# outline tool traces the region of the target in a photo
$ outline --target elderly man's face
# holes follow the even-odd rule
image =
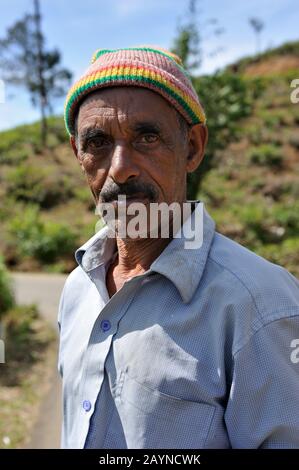
[[[113,202],[120,195],[130,196],[143,203],[153,202],[180,203],[186,201],[186,174],[195,170],[203,156],[207,135],[206,128],[199,124],[184,134],[180,125],[177,112],[167,101],[156,93],[147,89],[128,87],[115,87],[97,91],[88,96],[80,107],[77,122],[77,138],[71,140],[74,151],[86,176],[96,202]]]

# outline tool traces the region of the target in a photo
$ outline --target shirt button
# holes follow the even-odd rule
[[[101,324],[101,328],[103,332],[104,332],[108,331],[111,327],[111,324],[109,320],[102,320]]]
[[[91,407],[91,402],[88,400],[84,400],[83,403],[83,408],[86,412],[90,411]]]

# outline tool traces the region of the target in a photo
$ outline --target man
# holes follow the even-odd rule
[[[108,224],[76,252],[77,267],[69,276],[62,295],[59,314],[60,335],[59,369],[63,379],[64,408],[63,448],[299,448],[299,365],[295,349],[299,342],[299,282],[283,268],[269,262],[215,231],[215,224],[204,207],[202,223],[195,229],[202,232],[202,244],[186,249],[185,223],[197,221],[202,205],[199,201],[186,201],[186,174],[195,170],[202,161],[207,138],[204,112],[187,74],[176,56],[160,48],[138,47],[125,49],[96,51],[92,66],[68,93],[65,110],[65,119],[73,150],[85,174],[96,203],[109,203],[117,210],[114,237]],[[119,236],[119,196],[127,196],[126,209],[138,202],[146,207],[147,220],[151,204],[161,203],[193,206],[190,216],[182,219],[180,230],[167,237],[150,237],[150,230],[140,237]],[[169,218],[169,227],[174,224],[175,218]]]

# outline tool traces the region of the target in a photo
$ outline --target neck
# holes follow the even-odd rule
[[[124,239],[116,238],[118,253],[117,269],[124,277],[132,277],[132,275],[137,275],[147,271],[153,262],[162,252],[172,239],[168,238],[155,238],[129,239]]]
[[[152,237],[135,239],[125,238],[120,238],[116,236],[116,240],[118,253],[118,257],[116,260],[114,265],[121,277],[126,278],[141,274],[149,269],[154,260],[158,257],[170,242],[172,239],[172,235],[168,238],[150,238]]]

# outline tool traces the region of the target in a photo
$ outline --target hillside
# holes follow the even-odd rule
[[[228,66],[227,70],[247,76],[267,76],[282,75],[286,73],[295,72],[295,76],[299,68],[299,41],[292,42],[288,42],[276,48],[268,50],[262,53],[252,56],[245,57],[238,61]]]
[[[249,90],[257,76],[259,90],[252,102],[249,115],[239,121],[234,139],[215,151],[212,168],[204,177],[198,197],[205,202],[209,211],[216,221],[217,230],[271,260],[284,266],[299,277],[299,105],[290,103],[290,83],[293,78],[299,78],[299,42],[288,44],[257,57],[246,58],[227,68],[226,72],[237,74]],[[0,206],[1,230],[0,250],[11,269],[33,270],[68,271],[75,266],[73,250],[94,233],[94,227],[97,220],[92,199],[78,164],[70,149],[61,117],[50,119],[51,132],[48,150],[41,149],[38,142],[38,124],[22,126],[12,130],[0,133],[0,161],[1,165]]]
[[[299,278],[299,104],[292,104],[290,100],[290,84],[293,78],[299,78],[299,42],[285,44],[278,48],[253,58],[246,58],[229,67],[248,81],[248,87],[253,77],[259,79],[262,91],[254,103],[251,115],[240,123],[239,138],[227,146],[224,150],[217,153],[213,168],[204,179],[200,194],[201,199],[205,201],[216,221],[218,230],[226,235],[270,260],[284,266]]]
[[[4,255],[6,264],[12,269],[33,271],[43,269],[47,271],[67,272],[75,266],[73,253],[76,248],[94,233],[94,227],[97,220],[94,214],[94,205],[78,163],[70,148],[62,118],[50,118],[51,132],[49,138],[48,149],[42,149],[39,144],[38,123],[19,127],[0,134],[0,162],[1,166],[0,181],[0,215],[2,236],[0,240],[0,250]]]

